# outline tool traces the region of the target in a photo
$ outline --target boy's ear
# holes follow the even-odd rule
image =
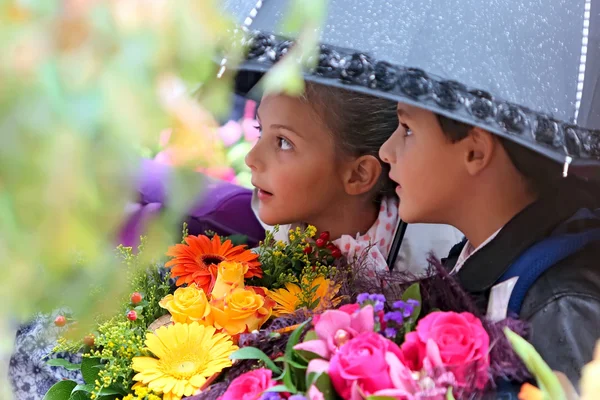
[[[345,190],[347,194],[354,195],[359,195],[369,192],[377,183],[382,172],[382,167],[379,160],[375,157],[371,155],[366,155],[356,158],[349,166],[348,173],[344,180]]]
[[[464,149],[464,162],[468,173],[473,176],[478,174],[488,166],[492,159],[499,143],[493,134],[479,127],[473,127],[466,138],[463,139]]]

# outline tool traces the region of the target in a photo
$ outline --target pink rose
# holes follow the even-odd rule
[[[400,360],[404,360],[401,351],[395,343],[374,332],[367,332],[357,336],[348,342],[337,351],[330,360],[329,375],[336,391],[344,399],[349,399],[358,390],[364,394],[369,395],[381,390],[393,387],[389,372],[389,368],[386,358],[386,353],[394,353]]]
[[[423,362],[426,357],[433,367],[441,367],[453,373],[459,386],[475,385],[478,389],[483,389],[488,381],[489,357],[489,337],[480,320],[470,313],[440,312],[433,312],[419,321],[415,331],[407,334],[402,349],[407,366],[414,370],[419,370],[423,368]]]
[[[218,400],[255,400],[259,398],[263,392],[277,384],[277,382],[272,379],[272,371],[264,368],[261,368],[247,372],[234,379],[223,395]]]

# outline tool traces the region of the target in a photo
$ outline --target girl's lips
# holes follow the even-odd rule
[[[259,199],[259,200],[263,201],[269,199],[273,197],[273,194],[269,192],[267,192],[261,189],[258,189],[257,196]]]

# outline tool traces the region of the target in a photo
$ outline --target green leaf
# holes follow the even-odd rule
[[[60,358],[55,358],[53,359],[49,359],[46,364],[50,366],[53,366],[62,367],[70,371],[73,371],[81,369],[81,364],[74,364],[64,359]]]
[[[337,397],[331,379],[327,373],[321,373],[314,381],[312,385],[316,387],[323,395],[325,400],[335,400]]]
[[[99,358],[83,358],[81,366],[81,370],[83,378],[86,383],[94,383],[98,376],[100,369],[103,365],[101,363]]]
[[[311,340],[315,340],[319,338],[318,337],[315,331],[316,330],[309,330],[306,334],[304,338],[304,342]]]
[[[455,400],[455,397],[453,395],[453,391],[452,387],[449,387],[446,394],[446,400]]]
[[[298,344],[303,331],[305,326],[311,321],[311,318],[298,326],[292,333],[286,345],[286,349],[285,354],[286,360],[291,359],[292,355],[294,351],[293,347]]]
[[[73,388],[72,392],[74,393],[78,391],[86,392],[89,393],[93,391],[95,387],[96,386],[92,383],[88,383],[90,384],[80,384]]]
[[[72,392],[69,398],[69,400],[90,400],[90,396],[89,393],[82,391],[75,391],[77,392]]]
[[[116,385],[114,384],[110,386],[105,388],[103,388],[100,392],[100,396],[110,396],[119,395],[123,396],[127,395],[127,391],[120,385]]]
[[[265,392],[289,392],[290,389],[284,385],[276,385],[266,390]]]
[[[536,379],[539,389],[549,398],[555,400],[566,400],[566,395],[562,386],[558,378],[531,344],[508,328],[504,328],[504,332],[516,353],[522,360],[528,369]]]
[[[422,300],[420,292],[420,287],[419,283],[415,283],[408,287],[403,294],[402,299],[405,302],[411,299],[418,301],[419,305],[415,307],[411,316],[411,320],[416,321],[420,314],[421,310],[421,304]]]
[[[288,389],[290,393],[295,394],[297,391],[296,385],[294,383],[292,373],[290,366],[286,363],[284,366],[284,372],[282,376],[278,379],[276,380],[282,380],[284,384]]]
[[[230,355],[230,360],[258,360],[263,361],[268,368],[277,374],[281,374],[282,372],[280,368],[262,351],[254,347],[243,347]]]
[[[72,390],[77,386],[76,382],[69,380],[64,380],[66,381],[61,381],[52,386],[49,390],[44,396],[43,400],[69,400]]]
[[[386,396],[369,396],[365,399],[368,400],[395,400],[395,398],[394,397]]]

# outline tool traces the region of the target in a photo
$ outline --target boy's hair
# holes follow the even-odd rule
[[[510,140],[498,136],[501,143],[515,167],[525,178],[534,192],[540,194],[554,189],[561,181],[561,166],[554,161]],[[467,137],[474,126],[437,114],[438,121],[445,135],[454,143],[459,141]]]
[[[382,168],[382,173],[377,184],[373,190],[376,194],[375,201],[379,203],[384,196],[395,196],[395,184],[389,177],[389,165],[381,161],[379,157],[379,149],[398,127],[399,122],[397,116],[397,102],[338,88],[334,88],[306,81],[304,100],[308,102],[321,118],[326,127],[334,133],[337,147],[345,154],[356,156],[370,155],[374,156],[380,161]]]

